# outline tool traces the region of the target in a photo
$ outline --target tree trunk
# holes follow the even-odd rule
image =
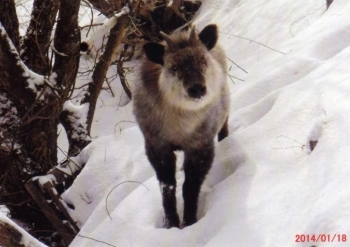
[[[21,59],[25,62],[28,67],[35,72],[42,75],[48,75],[50,68],[49,63],[48,52],[51,41],[51,34],[56,18],[59,6],[59,0],[35,0],[33,4],[33,9],[29,26],[23,40]]]
[[[105,79],[106,74],[122,42],[133,47],[149,34],[146,39],[159,40],[159,30],[173,31],[180,24],[186,23],[188,10],[182,8],[182,3],[187,1],[175,1],[171,9],[164,11],[172,6],[163,5],[166,1],[151,1],[147,4],[143,1],[111,0],[88,0],[107,17],[117,11],[118,22],[111,30],[105,49],[94,70],[87,94],[83,97],[82,106],[76,107],[65,103],[70,99],[76,79],[79,63],[80,30],[77,23],[80,0],[34,0],[33,10],[30,23],[21,48],[23,53],[19,55],[19,41],[18,22],[15,9],[15,0],[3,0],[0,5],[0,158],[0,204],[6,205],[11,211],[12,217],[29,224],[36,231],[44,230],[48,232],[53,230],[24,187],[25,182],[32,177],[46,174],[49,170],[57,165],[57,127],[60,119],[68,134],[69,144],[69,155],[77,155],[89,142],[89,136],[97,99]],[[12,236],[13,231],[4,223],[0,228],[0,245],[14,245],[5,235]],[[121,54],[118,61],[118,72],[123,80],[123,61],[125,54]],[[60,183],[65,179],[65,174],[57,168],[48,172],[56,177],[61,176]],[[57,23],[53,41],[50,39],[58,12]],[[127,28],[135,28],[127,38],[123,41]],[[81,119],[81,112],[79,107],[86,109],[86,119]],[[127,15],[121,15],[120,12],[127,2],[129,8],[125,8]],[[174,17],[177,25],[172,24]],[[128,24],[132,19],[132,25]],[[82,121],[76,121],[78,117]]]
[[[79,54],[80,32],[77,22],[80,0],[61,0],[59,18],[55,33],[55,64],[53,70],[54,74],[49,78],[32,72],[23,62],[9,38],[4,28],[0,28],[0,120],[0,203],[6,205],[10,208],[12,216],[30,224],[35,230],[42,229],[49,230],[47,221],[24,188],[25,182],[32,177],[45,174],[52,168],[57,165],[57,128],[61,111],[64,103],[67,99],[73,87],[77,73],[79,62]],[[42,28],[44,38],[26,48],[31,49],[33,45],[41,56],[37,56],[31,52],[27,52],[28,57],[27,64],[39,72],[48,73],[48,67],[45,63],[47,56],[47,40],[51,32],[54,16],[47,28]],[[43,16],[53,16],[55,11],[53,7],[42,9],[38,18],[42,20]],[[51,13],[43,13],[47,10]]]
[[[4,26],[5,29],[8,35],[12,41],[18,52],[19,50],[19,25],[17,16],[16,11],[15,4],[14,0],[2,0],[0,6],[0,22],[2,26]]]

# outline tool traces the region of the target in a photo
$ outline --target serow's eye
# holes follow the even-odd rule
[[[176,72],[178,69],[179,68],[175,65],[174,64],[171,68],[172,73],[173,72]]]

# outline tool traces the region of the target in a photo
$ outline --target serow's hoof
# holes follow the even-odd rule
[[[164,217],[164,222],[163,224],[164,228],[169,229],[173,227],[175,227],[179,228],[180,224],[180,221],[178,215],[174,215],[176,216],[169,216]]]
[[[180,229],[182,229],[188,226],[190,226],[196,223],[198,221],[195,219],[191,219],[193,220],[186,220],[188,221],[184,220],[183,221],[180,225]]]

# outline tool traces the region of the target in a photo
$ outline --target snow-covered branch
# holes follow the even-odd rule
[[[69,143],[69,147],[68,156],[74,156],[80,153],[81,150],[90,142],[90,138],[87,131],[87,117],[89,106],[88,102],[80,106],[76,106],[68,100],[63,106],[62,112],[60,116],[60,121],[66,130]]]
[[[96,41],[101,40],[103,36],[109,32],[116,24],[121,16],[128,14],[130,11],[129,7],[126,5],[121,11],[113,14],[111,18],[107,19],[103,24],[103,25],[98,28],[92,35],[91,37],[87,39],[82,41],[80,47],[81,52],[87,53],[86,52],[90,51]]]
[[[87,94],[86,92],[82,100],[82,104],[89,103],[89,108],[87,118],[87,130],[89,134],[90,132],[91,126],[97,100],[100,91],[102,87],[108,70],[112,62],[112,60],[126,33],[126,27],[128,23],[128,19],[124,14],[119,17],[117,24],[112,28],[104,51],[96,65],[95,69],[92,76],[92,80],[89,84]]]
[[[0,245],[6,247],[4,246],[25,247],[47,247],[47,246],[43,244],[33,237],[27,232],[16,224],[10,219],[0,212]]]

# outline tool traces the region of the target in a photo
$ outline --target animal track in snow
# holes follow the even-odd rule
[[[319,122],[317,123],[316,123],[311,132],[309,138],[308,137],[309,143],[310,153],[315,149],[317,144],[318,144],[319,140],[321,137],[322,130],[325,123],[326,122]]]
[[[255,103],[244,108],[238,111],[241,111],[240,115],[239,112],[231,119],[231,122],[234,122],[232,131],[235,131],[239,129],[243,129],[251,125],[252,125],[261,119],[269,113],[273,106],[275,102],[277,97],[277,93],[272,93]]]

